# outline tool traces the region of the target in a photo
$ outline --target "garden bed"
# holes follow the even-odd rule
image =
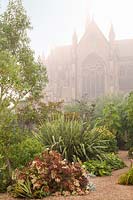
[[[92,192],[91,191],[89,195],[81,196],[77,196],[59,197],[48,197],[43,199],[46,200],[132,200],[133,196],[133,186],[127,186],[119,185],[117,184],[118,180],[118,177],[125,172],[128,171],[130,163],[127,157],[127,152],[125,151],[121,151],[120,150],[119,155],[124,161],[128,167],[126,167],[123,169],[117,170],[112,173],[112,176],[98,177],[95,178],[91,180],[96,186],[96,191]],[[5,194],[1,194],[0,197],[1,200],[14,200],[14,198],[10,197],[9,196]],[[18,200],[17,198],[16,200]]]

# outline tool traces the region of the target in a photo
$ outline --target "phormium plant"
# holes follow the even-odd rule
[[[79,159],[82,161],[84,161],[98,157],[103,153],[107,151],[108,146],[107,145],[107,138],[103,139],[99,130],[90,130],[83,121],[71,120],[66,120],[66,119],[63,115],[59,115],[58,118],[52,121],[47,120],[41,127],[39,136],[41,140],[45,147],[47,147],[57,151],[66,159],[71,162],[74,160]]]

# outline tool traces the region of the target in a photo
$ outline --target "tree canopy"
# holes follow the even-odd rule
[[[5,12],[0,15],[0,169],[3,169],[2,173],[6,175],[6,177],[1,178],[0,183],[4,189],[8,181],[10,181],[13,163],[13,159],[12,157],[16,149],[18,144],[21,144],[24,140],[24,134],[20,128],[18,121],[15,107],[22,101],[26,101],[29,97],[35,99],[40,98],[41,93],[47,82],[47,75],[45,66],[40,62],[35,60],[34,53],[31,49],[30,44],[30,40],[27,33],[31,28],[31,24],[26,12],[22,4],[22,0],[9,0],[9,3]]]
[[[36,97],[40,94],[43,88],[45,87],[47,80],[46,68],[40,62],[35,60],[34,56],[34,52],[30,49],[30,40],[27,33],[31,29],[31,25],[30,20],[22,4],[22,0],[10,0],[6,10],[0,17],[0,75],[0,85],[1,95],[0,100],[4,100],[8,98],[10,102],[15,101],[19,99],[25,98],[26,95],[30,95]]]

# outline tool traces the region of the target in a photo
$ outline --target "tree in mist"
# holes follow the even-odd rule
[[[0,15],[0,159],[0,167],[4,162],[8,172],[8,176],[11,177],[12,166],[12,162],[10,158],[10,153],[13,148],[15,148],[15,144],[21,141],[21,139],[16,123],[17,121],[15,113],[15,107],[21,102],[27,98],[25,97],[39,98],[42,91],[47,82],[47,78],[46,69],[40,62],[36,61],[34,57],[34,53],[30,47],[30,41],[27,34],[27,31],[31,30],[31,25],[30,21],[22,4],[21,0],[9,0],[9,3],[5,12]]]

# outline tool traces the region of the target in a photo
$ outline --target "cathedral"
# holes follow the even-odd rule
[[[85,31],[83,35],[80,40],[78,40],[76,32],[73,35],[71,45],[61,46],[55,48],[46,59],[46,63],[48,75],[49,82],[47,90],[48,100],[54,101],[58,101],[63,100],[66,102],[70,102],[74,100],[83,98],[94,99],[100,96],[112,93],[127,93],[133,90],[133,39],[117,40],[115,38],[115,34],[112,24],[111,26],[108,39],[104,36],[94,20],[95,19],[91,19],[86,25]]]

